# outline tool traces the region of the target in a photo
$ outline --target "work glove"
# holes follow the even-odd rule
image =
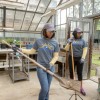
[[[67,42],[70,43],[72,43],[74,39],[75,38],[69,38]]]
[[[16,47],[18,46],[13,45],[12,48],[14,52],[17,52],[17,50],[21,51],[20,48]]]
[[[50,63],[49,63],[46,68],[48,70],[50,70],[52,66]]]
[[[81,57],[80,62],[82,65],[85,61],[85,59],[83,58],[82,59]]]

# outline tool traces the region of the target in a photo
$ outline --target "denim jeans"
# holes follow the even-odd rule
[[[49,93],[50,85],[52,80],[52,76],[40,68],[37,68],[37,75],[40,83],[41,89],[40,91],[38,100],[49,100]],[[54,72],[54,68],[53,65],[50,69],[50,71]]]

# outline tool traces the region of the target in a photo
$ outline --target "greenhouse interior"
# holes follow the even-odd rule
[[[0,0],[0,100],[100,100],[100,0]]]

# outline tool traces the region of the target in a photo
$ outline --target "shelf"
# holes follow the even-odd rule
[[[21,71],[18,71],[18,70],[14,72],[14,77],[13,79],[13,74],[10,72],[9,74],[11,78],[13,81],[14,82],[22,80],[24,80],[28,79],[27,75],[25,75],[27,74]]]
[[[19,59],[22,61],[20,62],[19,63],[18,59],[16,59],[16,55],[13,53],[9,55],[9,59],[10,57],[9,61],[9,65],[8,69],[9,71],[9,75],[11,78],[13,82],[19,81],[22,80],[27,80],[25,79],[29,80],[29,70],[27,73],[25,69],[26,63],[25,65],[23,59]],[[27,63],[27,68],[29,66]]]

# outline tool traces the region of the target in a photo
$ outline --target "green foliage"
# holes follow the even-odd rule
[[[16,45],[20,45],[20,41],[19,40],[15,40],[11,38],[4,38],[6,39],[1,39],[0,41],[4,40],[8,42],[9,43],[15,43]]]
[[[3,39],[9,43],[13,43],[13,40],[15,40],[11,38],[10,38]]]
[[[100,67],[100,58],[99,60],[100,54],[92,54],[92,64],[99,65]]]
[[[96,70],[91,70],[90,76],[95,76]]]

